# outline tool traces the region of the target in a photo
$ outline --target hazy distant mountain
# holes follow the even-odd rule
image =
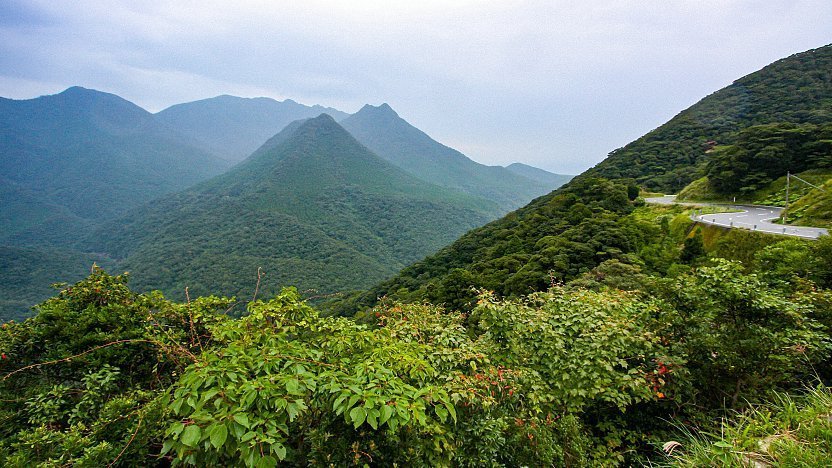
[[[553,173],[536,167],[521,163],[514,163],[505,167],[510,171],[536,181],[547,186],[551,186],[553,189],[561,186],[573,178],[573,176]]]
[[[86,229],[93,223],[119,215],[158,196],[184,188],[223,171],[229,164],[187,143],[187,138],[156,122],[152,114],[115,95],[73,86],[60,94],[25,100],[0,99],[0,205],[4,206],[0,220],[0,242],[20,245],[59,244],[68,240],[75,232]]]
[[[355,138],[384,159],[425,181],[442,186],[457,189],[469,194],[497,202],[503,212],[519,207],[536,197],[549,192],[556,187],[526,177],[500,166],[486,166],[471,160],[461,153],[437,142],[421,131],[404,120],[387,104],[376,107],[367,104],[357,113],[340,122]]]
[[[219,157],[234,162],[241,161],[262,145],[266,140],[282,130],[286,125],[295,120],[314,117],[326,112],[338,121],[349,115],[336,109],[319,106],[306,106],[291,100],[279,101],[268,98],[243,98],[226,95],[216,97],[172,106],[156,114],[158,120],[198,141],[203,147]]]
[[[158,288],[180,297],[186,285],[192,294],[219,293],[249,296],[253,291],[257,267],[263,267],[267,275],[260,289],[264,293],[275,292],[279,285],[293,285],[328,292],[365,287],[396,272],[404,265],[442,247],[472,227],[485,223],[494,206],[476,198],[420,181],[370,152],[326,114],[292,126],[232,170],[179,194],[172,195],[131,213],[127,218],[103,227],[89,247],[127,260],[119,266],[132,272],[134,284],[140,288]]]

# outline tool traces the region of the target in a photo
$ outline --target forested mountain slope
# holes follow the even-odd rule
[[[813,124],[819,125],[832,122],[832,44],[797,54],[773,63],[758,71],[737,80],[733,84],[712,94],[685,110],[663,125],[624,147],[614,151],[603,161],[585,173],[586,177],[599,176],[610,178],[633,178],[651,190],[675,193],[692,181],[704,175],[704,163],[708,160],[706,152],[716,144],[734,144],[734,133],[754,125],[778,123]]]
[[[506,169],[510,171],[551,187],[554,189],[563,185],[573,178],[574,176],[554,173],[532,166],[517,162],[506,166]]]
[[[641,248],[650,232],[622,218],[634,209],[626,185],[599,178],[581,178],[550,194],[538,198],[528,205],[482,227],[472,230],[444,249],[404,269],[396,276],[359,295],[348,299],[334,308],[338,313],[349,313],[375,303],[378,297],[390,296],[396,299],[442,303],[453,309],[466,309],[475,294],[473,288],[483,288],[508,296],[518,296],[546,289],[551,283],[573,279],[606,260],[621,259]]]
[[[158,196],[182,189],[222,172],[229,164],[190,144],[187,138],[156,122],[152,114],[117,96],[74,86],[59,94],[24,100],[0,99],[0,203],[4,208],[0,221],[0,243],[20,245],[66,244],[78,232],[89,228],[92,223],[115,217]]]
[[[239,162],[247,157],[268,139],[280,131],[292,121],[315,117],[325,112],[340,121],[350,115],[338,110],[317,105],[307,106],[288,99],[283,102],[268,98],[243,98],[226,95],[174,105],[159,112],[154,116],[161,122],[191,137],[207,150],[224,159],[233,162]]]
[[[461,153],[438,142],[400,117],[388,104],[377,106],[366,105],[359,111],[340,123],[360,142],[386,160],[415,176],[430,183],[459,190],[472,195],[496,202],[500,206],[501,214],[519,207],[536,197],[547,193],[556,188],[558,184],[545,183],[514,172],[500,166],[488,166],[475,162]]]
[[[561,188],[496,221],[468,233],[447,248],[402,270],[396,277],[338,303],[332,308],[339,313],[350,313],[375,303],[377,298],[386,295],[399,299],[449,304],[453,308],[467,308],[474,295],[473,288],[485,288],[507,296],[517,296],[545,289],[553,282],[574,280],[609,259],[643,266],[645,260],[636,256],[649,242],[652,228],[628,216],[639,190],[637,184],[655,189],[671,190],[682,187],[705,167],[711,138],[727,144],[730,138],[749,146],[748,137],[755,139],[753,145],[766,145],[766,139],[776,132],[781,139],[801,141],[806,150],[799,160],[809,167],[828,164],[826,126],[809,123],[798,125],[784,122],[824,122],[832,120],[832,45],[781,60],[704,99],[659,128],[610,155],[604,162],[578,176]],[[751,127],[772,120],[776,125]],[[750,170],[749,178],[760,171]],[[727,177],[733,181],[740,181],[739,177]],[[744,132],[730,133],[745,128]]]
[[[125,261],[119,266],[132,272],[135,284],[142,289],[157,288],[180,297],[187,285],[193,294],[217,293],[247,295],[253,294],[257,269],[261,266],[267,274],[260,289],[264,294],[274,293],[280,285],[292,285],[325,293],[368,286],[455,239],[466,230],[486,222],[494,207],[481,200],[420,181],[371,153],[325,113],[318,117],[289,127],[242,163],[226,173],[179,194],[164,198],[104,227],[84,243],[87,250],[106,252]]]

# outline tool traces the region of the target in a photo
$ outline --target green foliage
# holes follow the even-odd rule
[[[224,314],[233,301],[209,296],[175,304],[156,293],[138,295],[126,287],[126,276],[109,276],[99,270],[40,305],[36,317],[0,327],[0,463],[11,465],[151,465],[155,463],[262,466],[324,464],[344,465],[575,466],[631,464],[652,455],[647,446],[673,429],[667,422],[675,417],[706,424],[725,405],[737,407],[805,379],[813,367],[825,375],[832,318],[832,295],[810,282],[828,280],[828,262],[817,261],[814,268],[795,269],[813,254],[825,259],[832,250],[825,238],[811,244],[782,242],[759,253],[761,265],[785,250],[793,255],[782,269],[766,276],[745,273],[741,264],[719,260],[669,280],[649,276],[636,261],[608,260],[591,271],[597,292],[579,288],[579,282],[516,299],[498,300],[493,293],[480,293],[468,314],[429,305],[382,302],[360,323],[351,319],[321,316],[289,288],[269,300],[249,302],[247,315],[236,320]],[[682,239],[671,219],[677,208],[644,208],[628,215],[635,223],[656,217],[658,237]],[[623,292],[613,287],[628,282],[641,291]]]
[[[736,81],[731,85],[712,94],[679,114],[662,126],[620,149],[614,151],[602,162],[579,177],[633,178],[648,189],[668,193],[675,193],[704,174],[703,166],[714,144],[731,145],[735,143],[735,134],[742,129],[756,125],[783,123],[824,125],[832,122],[832,114],[829,110],[832,103],[832,85],[828,79],[828,71],[832,65],[832,46],[825,46],[780,60]]]
[[[732,139],[734,144],[716,147],[710,156],[707,167],[708,181],[715,191],[721,194],[748,194],[756,192],[787,172],[797,173],[812,169],[823,168],[832,168],[832,124],[818,125],[806,124],[802,125],[778,123],[748,127],[740,131]]]
[[[425,300],[468,311],[475,296],[472,287],[484,288],[508,297],[516,297],[547,289],[555,281],[569,281],[610,259],[624,259],[628,253],[637,251],[645,244],[647,233],[656,228],[625,215],[634,209],[628,197],[627,186],[602,179],[582,179],[546,196],[537,199],[527,206],[481,228],[470,231],[458,240],[438,253],[404,269],[396,276],[358,297],[351,297],[348,302],[331,304],[329,308],[343,314],[355,313],[347,307],[365,307],[373,305],[377,298],[385,295],[407,301]]]
[[[790,204],[785,216],[787,223],[793,224],[832,228],[832,177],[828,177],[826,181],[819,183],[821,189],[812,188],[804,195]]]
[[[0,463],[8,466],[61,465],[100,466],[118,460],[128,466],[153,464],[161,446],[168,410],[162,403],[160,391],[173,382],[173,375],[205,345],[211,343],[204,324],[224,319],[216,312],[228,306],[228,300],[205,298],[183,305],[170,304],[157,295],[144,296],[133,293],[126,287],[126,276],[110,276],[96,269],[88,278],[63,290],[55,297],[39,305],[35,316],[23,322],[5,323],[0,330],[0,374],[0,419],[4,420],[0,434]]]
[[[692,264],[697,260],[703,257],[705,253],[702,231],[700,228],[697,228],[693,235],[685,239],[680,257],[681,261],[688,264]]]
[[[670,317],[669,340],[688,363],[687,369],[693,382],[692,394],[682,397],[689,403],[701,402],[712,408],[722,402],[732,408],[742,403],[741,396],[747,399],[763,396],[773,388],[800,380],[811,372],[813,363],[822,362],[829,354],[829,340],[821,325],[810,316],[817,300],[810,295],[785,296],[754,274],[744,274],[739,263],[717,259],[712,266],[699,268],[692,273],[667,282],[662,296],[673,305],[675,312]]]
[[[764,276],[771,281],[778,281],[788,283],[790,287],[798,286],[798,279],[810,280],[813,284],[827,289],[832,288],[832,236],[822,236],[817,241],[811,242],[796,239],[782,240],[766,247],[757,252],[754,258],[754,266]]]
[[[692,436],[682,441],[681,447],[673,451],[672,466],[689,467],[712,466],[734,467],[761,466],[825,466],[832,457],[832,422],[829,417],[832,407],[832,393],[828,387],[820,386],[794,398],[786,394],[779,394],[771,403],[758,405],[722,422],[719,432],[702,434],[698,437]]]

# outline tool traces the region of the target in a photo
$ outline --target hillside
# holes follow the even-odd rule
[[[633,142],[612,152],[606,159],[585,173],[586,177],[597,176],[612,178],[632,178],[648,189],[668,193],[675,193],[704,174],[704,163],[708,160],[707,152],[715,144],[734,144],[736,132],[754,125],[778,123],[811,124],[819,125],[832,122],[832,44],[823,47],[796,54],[773,63],[758,71],[737,80],[727,87],[712,94],[680,113],[668,122]]]
[[[823,182],[818,183],[819,188],[810,188],[807,193],[790,204],[785,216],[787,223],[792,224],[806,225],[831,228],[832,226],[832,174],[827,173],[827,179]]]
[[[461,153],[438,142],[400,117],[388,104],[377,106],[366,105],[358,112],[340,122],[356,139],[378,155],[400,168],[424,181],[441,186],[460,190],[471,195],[493,201],[499,205],[501,214],[521,206],[536,197],[547,193],[556,188],[559,184],[543,183],[499,166],[488,166],[477,163]]]
[[[59,94],[24,100],[0,99],[0,202],[4,207],[0,222],[0,244],[27,245],[66,244],[79,232],[86,230],[93,223],[112,218],[161,195],[180,190],[222,172],[229,164],[189,144],[188,138],[156,122],[152,114],[117,96],[74,86]]]
[[[364,292],[332,305],[333,312],[350,314],[364,307],[373,305],[379,297],[387,296],[406,301],[441,303],[452,309],[467,309],[475,295],[473,288],[485,288],[501,295],[514,297],[545,289],[553,282],[572,280],[607,260],[625,260],[642,246],[654,228],[641,225],[624,217],[633,210],[633,203],[628,197],[628,187],[623,184],[597,178],[583,178],[571,182],[555,192],[538,198],[528,205],[482,227],[472,230],[441,251],[405,268],[394,277]]]
[[[657,232],[627,214],[633,209],[638,190],[634,182],[653,189],[671,190],[681,188],[704,169],[710,147],[706,142],[715,137],[720,144],[729,144],[728,135],[733,135],[737,144],[751,146],[783,144],[795,161],[801,161],[801,167],[828,166],[827,126],[820,124],[832,120],[832,83],[829,72],[832,68],[832,45],[781,60],[709,96],[656,130],[612,153],[604,162],[580,175],[553,193],[544,196],[496,221],[467,233],[453,244],[433,255],[404,269],[396,277],[332,305],[333,312],[349,314],[375,303],[377,298],[388,295],[397,299],[445,303],[454,308],[468,308],[474,296],[472,288],[485,288],[510,297],[544,289],[553,282],[575,280],[607,261],[614,260],[640,268],[660,263],[659,272],[667,273],[667,261],[653,258],[659,250],[641,252]],[[749,169],[749,181],[754,177],[761,182],[769,173]],[[740,137],[730,132],[745,128]],[[797,126],[789,121],[808,122]],[[773,120],[775,125],[758,125]]]
[[[19,321],[32,316],[31,307],[54,293],[53,284],[75,281],[88,275],[94,262],[101,267],[109,268],[114,265],[101,255],[81,252],[64,248],[60,249],[55,248],[17,247],[0,245],[0,298],[0,322],[11,320]]]
[[[467,230],[485,222],[493,208],[481,200],[422,182],[404,173],[364,148],[329,116],[324,114],[289,128],[232,170],[186,191],[157,201],[105,226],[84,243],[87,250],[102,251],[122,260],[119,267],[132,272],[134,284],[141,289],[158,288],[179,298],[187,285],[192,294],[219,293],[247,297],[254,291],[258,266],[267,273],[260,290],[264,294],[275,293],[282,284],[325,293],[365,287],[395,273],[400,268],[447,244]]]
[[[521,163],[513,163],[505,167],[510,171],[551,187],[554,189],[563,185],[573,178],[573,176],[553,173],[536,167]]]
[[[192,138],[208,151],[221,158],[234,163],[241,161],[257,149],[268,139],[279,132],[292,121],[315,117],[325,112],[340,121],[349,115],[338,110],[317,105],[307,106],[291,100],[279,101],[268,98],[245,98],[223,95],[208,99],[174,105],[159,112],[154,116],[161,122]]]

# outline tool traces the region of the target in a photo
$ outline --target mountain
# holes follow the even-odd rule
[[[716,145],[732,145],[736,140],[736,132],[751,126],[778,123],[811,124],[819,125],[832,122],[832,44],[823,47],[796,54],[773,63],[708,96],[656,129],[620,149],[613,151],[607,158],[585,174],[613,178],[633,178],[640,184],[652,190],[674,193],[704,174],[709,151]]]
[[[377,154],[403,170],[429,183],[460,190],[471,195],[494,201],[498,204],[502,213],[519,207],[533,199],[554,189],[557,185],[542,183],[499,166],[486,166],[473,161],[461,153],[437,142],[421,131],[404,120],[387,103],[377,106],[365,105],[360,111],[340,122],[356,139]]]
[[[189,136],[199,143],[203,148],[224,159],[233,162],[238,162],[246,158],[269,138],[279,132],[289,123],[296,120],[310,118],[326,113],[340,121],[349,115],[335,109],[318,106],[306,106],[289,99],[281,102],[268,98],[243,98],[226,95],[172,106],[156,114],[159,121]]]
[[[331,310],[346,315],[373,304],[382,296],[417,302],[445,303],[449,308],[468,309],[474,288],[485,288],[506,296],[518,296],[547,288],[553,282],[570,281],[609,261],[638,272],[655,252],[641,252],[650,240],[664,235],[635,217],[627,216],[633,209],[638,191],[635,182],[653,189],[676,190],[703,171],[710,155],[723,153],[714,149],[735,140],[741,148],[772,145],[768,153],[780,151],[779,145],[786,145],[794,161],[800,161],[804,168],[829,167],[829,137],[824,123],[832,118],[832,45],[782,59],[704,99],[657,129],[616,151],[600,164],[573,179],[562,187],[495,221],[467,233],[448,247],[404,269],[397,275],[365,292],[331,303]],[[767,180],[772,176],[754,167],[757,180]],[[754,145],[743,140],[756,134]],[[777,125],[755,125],[770,121]]]
[[[328,115],[323,115],[291,126],[230,171],[180,193],[163,198],[105,226],[87,240],[86,250],[104,252],[123,261],[118,266],[132,272],[134,284],[141,289],[158,289],[180,297],[187,285],[191,294],[221,293],[250,297],[254,291],[258,266],[267,273],[259,290],[265,294],[277,292],[279,286],[293,285],[323,294],[369,286],[454,240],[466,230],[486,222],[494,207],[488,202],[418,180],[371,153]]]
[[[67,243],[75,233],[87,230],[95,223],[115,217],[156,197],[181,189],[222,172],[229,164],[189,144],[188,138],[158,123],[149,112],[115,95],[73,86],[62,93],[26,100],[0,99],[0,204],[4,207],[0,222],[0,244],[31,245]]]
[[[553,173],[536,167],[517,162],[505,167],[510,171],[536,181],[547,186],[551,186],[553,190],[563,185],[573,178],[573,176]]]

